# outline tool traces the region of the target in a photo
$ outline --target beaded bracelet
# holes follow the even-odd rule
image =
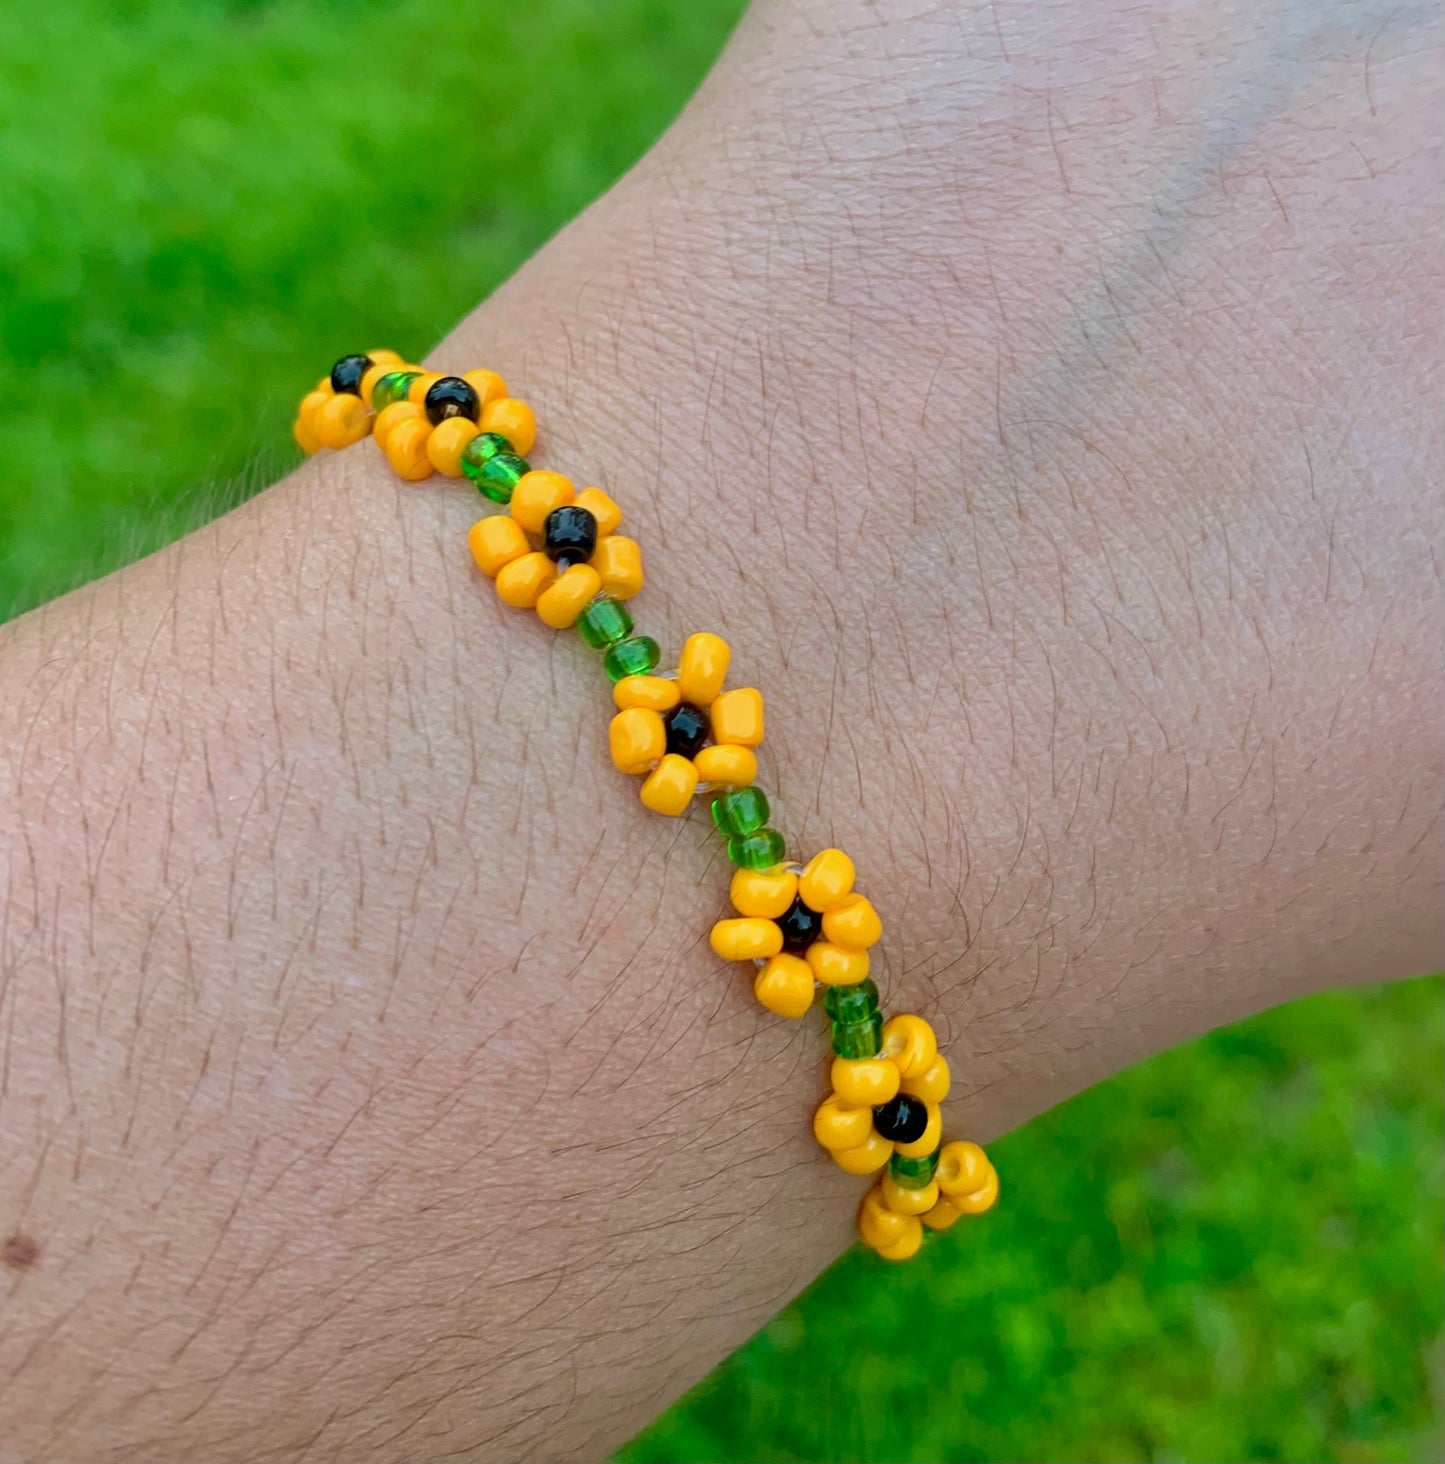
[[[873,904],[854,888],[854,862],[841,849],[824,849],[802,864],[787,861],[783,837],[769,825],[769,799],[755,783],[764,728],[763,697],[753,687],[726,688],[730,647],[714,633],[692,634],[683,645],[675,672],[657,675],[661,652],[655,639],[637,634],[627,603],[643,586],[641,549],[619,533],[622,509],[597,486],[580,490],[558,472],[532,469],[526,460],[537,435],[534,415],[491,370],[439,376],[387,350],[344,356],[301,402],[292,431],[304,452],[344,448],[370,435],[402,479],[419,482],[434,473],[469,479],[487,500],[507,510],[477,521],[467,535],[472,557],[507,605],[532,610],[555,630],[575,626],[588,645],[602,651],[616,706],[609,737],[612,760],[622,772],[641,777],[640,801],[653,812],[678,817],[702,793],[734,866],[729,896],[737,916],[716,921],[709,940],[717,956],[749,965],[758,1002],[778,1016],[798,1020],[811,1008],[820,983],[832,1035],[831,1091],[814,1114],[813,1133],[839,1166],[855,1175],[883,1174],[859,1205],[858,1230],[864,1242],[890,1261],[916,1254],[927,1232],[947,1230],[961,1215],[984,1213],[998,1198],[998,1174],[978,1144],[941,1141],[941,1109],[951,1078],[929,1023],[909,1013],[883,1021],[868,954],[883,932]]]

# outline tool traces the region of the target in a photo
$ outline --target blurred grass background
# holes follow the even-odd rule
[[[0,620],[157,545],[263,484],[294,460],[287,430],[295,398],[339,352],[383,341],[420,351],[638,156],[687,99],[742,9],[741,0],[535,0],[526,6],[436,6],[417,0],[53,0],[0,8],[0,425]],[[1433,977],[1364,993],[1335,993],[1279,1010],[1163,1056],[1066,1104],[996,1146],[1007,1201],[987,1220],[960,1227],[881,1283],[877,1261],[854,1252],[623,1453],[627,1460],[1437,1460],[1445,1456],[1442,1428],[1442,983]]]

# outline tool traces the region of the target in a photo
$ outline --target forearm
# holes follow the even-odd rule
[[[1199,58],[1165,64],[1117,17],[1093,34],[1018,34],[1007,67],[960,18],[964,43],[895,26],[889,47],[933,46],[947,84],[888,97],[887,117],[827,105],[879,37],[830,31],[799,81],[791,11],[756,16],[693,111],[653,158],[442,344],[438,366],[496,365],[539,410],[543,462],[612,491],[650,555],[639,621],[667,647],[704,628],[733,642],[738,673],[769,696],[766,780],[793,849],[843,842],[883,915],[886,999],[934,1020],[955,1064],[952,1124],[985,1139],[1147,1051],[1318,982],[1421,970],[1438,946],[1438,580],[1427,534],[1439,463],[1406,390],[1432,359],[1414,324],[1428,310],[1413,131],[1422,65],[1398,34],[1374,47],[1372,91],[1323,137],[1308,127],[1319,70],[1241,122],[1249,59],[1202,11]],[[823,1071],[816,1026],[769,1020],[705,947],[726,874],[703,824],[653,820],[605,764],[606,698],[590,652],[502,609],[465,562],[466,493],[398,485],[368,444],[319,462],[181,546],[10,627],[5,651],[7,1060],[0,1095],[5,1223],[41,1249],[12,1279],[0,1360],[20,1452],[366,1456],[596,1452],[636,1425],[803,1283],[847,1241],[858,1184],[819,1157],[806,1127]],[[1029,89],[1073,50],[1120,48],[1139,87],[1085,77],[1056,101]],[[1198,112],[1254,134],[1205,157]],[[1385,181],[1343,177],[1355,144]],[[1338,53],[1357,65],[1370,39],[1342,33]]]

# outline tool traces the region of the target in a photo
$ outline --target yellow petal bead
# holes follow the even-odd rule
[[[315,415],[334,395],[328,381],[326,390],[316,389],[304,395],[298,406],[298,420],[302,420],[314,435],[316,428]]]
[[[738,688],[721,694],[711,703],[710,712],[711,729],[715,742],[757,747],[764,739],[764,711],[762,694],[753,688]],[[688,699],[684,691],[684,701]]]
[[[364,372],[359,385],[360,394],[362,399],[369,407],[372,403],[372,391],[377,381],[383,376],[394,370],[393,364],[385,362],[375,362]]]
[[[371,349],[365,353],[374,364],[386,366],[390,369],[398,369],[404,362],[404,358],[395,351],[387,348]]]
[[[820,940],[812,943],[805,952],[805,957],[818,981],[826,985],[835,986],[856,985],[868,976],[870,961],[868,951],[850,951]]]
[[[405,418],[392,427],[387,435],[385,452],[393,471],[408,481],[421,481],[431,476],[434,470],[427,452],[427,444],[432,426],[423,415]]]
[[[631,675],[623,678],[614,684],[613,697],[615,705],[620,709],[636,707],[661,712],[670,710],[678,705],[680,699],[676,683],[670,679],[648,675]]]
[[[951,1199],[974,1192],[982,1186],[992,1166],[985,1153],[979,1145],[966,1141],[954,1141],[942,1147],[934,1177],[945,1197]]]
[[[451,477],[462,477],[461,457],[462,451],[479,430],[475,423],[462,416],[455,416],[444,420],[433,428],[428,439],[428,454],[433,465],[439,472]]]
[[[761,1005],[777,1015],[791,1019],[801,1018],[811,1007],[814,996],[814,980],[810,969],[802,959],[789,953],[779,953],[769,959],[754,980],[754,993]]]
[[[626,600],[637,594],[643,587],[644,579],[640,546],[633,540],[624,536],[612,534],[599,539],[591,561],[602,577],[605,589],[616,598]]]
[[[642,707],[628,707],[613,717],[609,729],[609,740],[612,759],[619,771],[633,775],[645,775],[661,760],[666,751],[666,727],[659,712]]]
[[[441,374],[430,372],[422,372],[408,385],[407,400],[417,405],[423,405],[426,394],[430,387],[443,378]]]
[[[824,938],[834,944],[847,949],[865,950],[877,943],[882,933],[881,921],[870,901],[855,892],[839,905],[823,913],[822,924]]]
[[[714,744],[700,750],[693,758],[702,782],[721,788],[737,788],[749,786],[756,780],[758,769],[757,756],[750,748],[727,744]]]
[[[901,1091],[928,1103],[942,1103],[949,1093],[951,1081],[949,1066],[945,1058],[940,1054],[921,1074],[911,1075],[905,1074],[901,1086]]]
[[[572,626],[588,603],[602,591],[600,576],[589,564],[573,564],[538,596],[536,607],[538,616],[551,628],[560,630]]]
[[[510,504],[511,515],[530,533],[542,535],[546,518],[554,509],[571,503],[574,497],[573,484],[564,475],[544,470],[533,470],[523,475],[515,484]]]
[[[373,416],[371,410],[360,398],[348,392],[334,394],[316,410],[309,421],[323,446],[340,451],[369,435]]]
[[[730,888],[731,902],[740,915],[775,920],[788,910],[797,894],[797,876],[785,869],[757,870],[738,868],[732,877]],[[813,979],[810,968],[809,979]]]
[[[942,1130],[941,1110],[937,1104],[925,1104],[927,1123],[923,1134],[914,1141],[896,1144],[896,1152],[903,1158],[923,1158],[933,1153],[939,1148]]]
[[[556,578],[556,565],[543,553],[535,551],[526,554],[504,566],[496,576],[497,593],[504,603],[519,608],[531,609],[535,606],[540,595]]]
[[[709,707],[721,692],[730,661],[730,649],[725,639],[710,633],[697,633],[688,637],[681,652],[677,677],[682,700],[700,707]],[[718,737],[718,741],[732,740]]]
[[[491,515],[480,520],[468,531],[468,545],[479,569],[490,578],[495,578],[504,567],[529,552],[529,542],[525,534],[515,522],[505,515]]]
[[[918,1076],[927,1071],[938,1055],[937,1040],[932,1028],[924,1019],[912,1014],[900,1014],[890,1019],[884,1026],[881,1053],[896,1063],[904,1077]]]
[[[888,1163],[893,1151],[893,1144],[873,1130],[865,1142],[854,1148],[829,1151],[832,1160],[848,1173],[862,1175],[874,1173]]]
[[[713,925],[710,934],[710,943],[714,953],[723,959],[745,961],[770,958],[780,953],[782,946],[782,930],[774,921],[749,918],[722,919]]]
[[[493,401],[506,396],[507,392],[506,384],[502,377],[495,372],[484,369],[475,369],[462,374],[462,379],[468,382],[477,392],[480,405],[484,408]]]
[[[934,1206],[939,1197],[937,1182],[930,1181],[924,1188],[910,1189],[897,1184],[890,1173],[885,1173],[880,1186],[882,1199],[885,1205],[896,1213],[921,1216]]]
[[[882,1201],[879,1189],[869,1189],[860,1205],[858,1219],[859,1233],[866,1243],[880,1251],[903,1243],[916,1231],[921,1237],[921,1226],[916,1218],[890,1210]]]
[[[837,1057],[832,1062],[830,1073],[833,1089],[840,1099],[860,1106],[873,1107],[887,1102],[897,1095],[900,1080],[898,1070],[894,1064],[882,1058],[856,1059]]]
[[[575,503],[577,507],[584,508],[593,515],[597,522],[598,538],[613,535],[621,522],[622,511],[615,501],[600,488],[588,487],[578,494]]]
[[[691,761],[678,754],[666,754],[641,786],[640,797],[644,805],[653,811],[669,816],[677,816],[686,810],[696,789],[697,773]]]
[[[940,1197],[931,1209],[920,1216],[921,1223],[933,1231],[945,1231],[958,1221],[961,1213],[947,1197]]]
[[[516,453],[524,457],[533,449],[536,437],[536,422],[532,410],[525,402],[509,397],[493,399],[481,411],[481,431],[498,433],[507,439]]]
[[[375,418],[372,427],[372,434],[379,448],[385,451],[391,431],[403,421],[410,419],[422,419],[424,415],[421,407],[407,401],[396,401],[384,408]]]
[[[835,1094],[830,1094],[816,1110],[813,1120],[813,1131],[820,1145],[827,1150],[851,1149],[865,1144],[873,1130],[873,1116],[871,1108],[845,1102]]]
[[[998,1197],[999,1183],[996,1170],[990,1165],[988,1173],[981,1187],[972,1193],[949,1196],[951,1204],[964,1215],[975,1215],[984,1213],[994,1205]]]
[[[913,1220],[913,1225],[904,1236],[891,1245],[877,1247],[877,1254],[884,1259],[890,1261],[902,1261],[910,1259],[917,1253],[921,1246],[923,1233],[921,1223],[915,1217],[907,1217]]]
[[[824,914],[840,905],[851,895],[855,874],[853,862],[842,850],[826,849],[813,857],[805,867],[800,877],[800,894],[809,908]]]
[[[322,445],[319,437],[309,422],[302,414],[298,413],[293,422],[292,432],[295,440],[305,453],[311,455],[318,451]]]

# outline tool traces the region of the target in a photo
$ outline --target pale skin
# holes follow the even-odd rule
[[[1082,1087],[1188,1035],[1317,987],[1432,970],[1441,952],[1439,264],[1439,17],[1424,7],[768,2],[751,12],[700,96],[646,160],[427,356],[438,369],[498,368],[543,423],[537,462],[612,491],[648,558],[638,624],[672,648],[694,629],[721,632],[769,708],[763,775],[792,848],[847,847],[887,927],[877,964],[888,1007],[928,1016],[955,1066],[947,1129],[986,1142]],[[847,1245],[863,1185],[818,1153],[807,1120],[826,1087],[820,1019],[773,1019],[705,943],[728,877],[707,820],[652,817],[606,758],[607,693],[591,651],[498,604],[464,551],[477,500],[457,484],[401,485],[365,443],[318,459],[202,533],[0,631],[3,919],[0,1000],[0,1449],[23,1458],[591,1458],[606,1453],[738,1343]],[[327,363],[298,363],[298,395]]]

